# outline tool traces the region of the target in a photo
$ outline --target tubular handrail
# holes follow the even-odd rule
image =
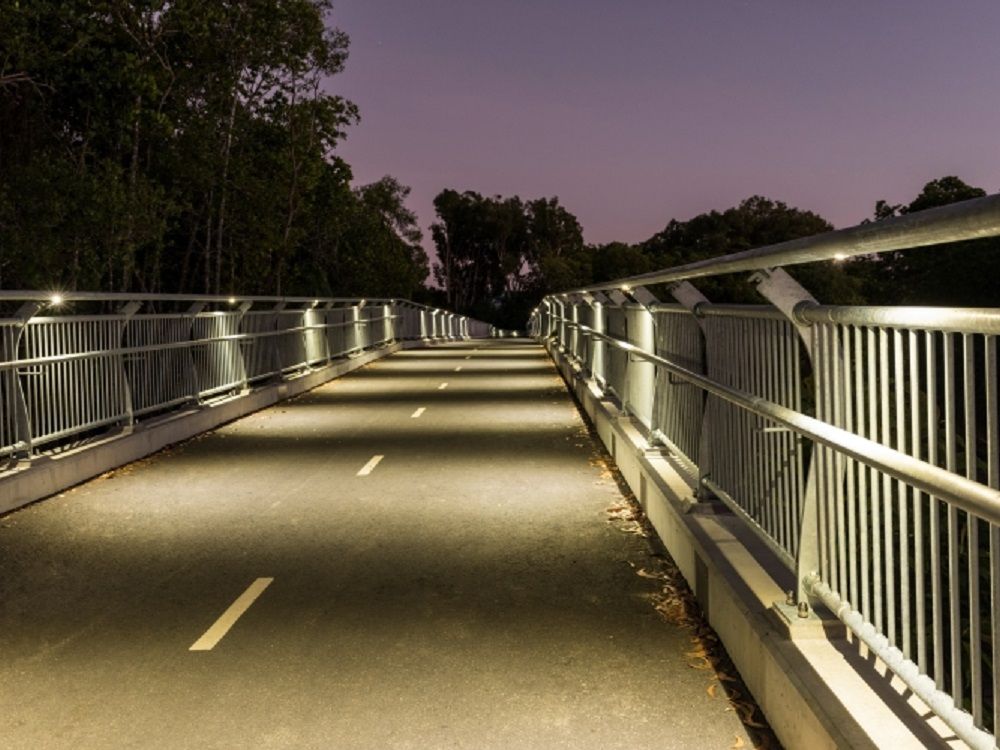
[[[97,358],[116,357],[170,350],[195,348],[223,342],[236,342],[277,337],[313,330],[320,330],[365,325],[385,319],[391,319],[399,316],[386,316],[378,319],[362,319],[338,323],[289,327],[277,330],[215,336],[138,346],[93,350],[63,354],[4,361],[0,361],[0,372],[56,363],[64,363]]]
[[[153,293],[114,292],[13,290],[0,290],[0,301],[42,302],[54,307],[71,302],[169,302],[212,303],[235,305],[247,303],[276,305],[280,303],[306,306],[324,310],[326,305],[340,305],[344,309],[360,304],[371,305],[404,305],[410,308],[459,317],[466,317],[421,303],[399,298],[371,297],[314,297],[292,296]]]
[[[578,363],[600,392],[614,394],[637,428],[683,455],[688,482],[721,499],[795,573],[794,602],[805,610],[822,600],[961,739],[976,749],[994,748],[1000,724],[1000,415],[1000,308],[837,306],[821,304],[781,267],[1000,236],[1000,194],[549,295],[532,313],[529,328],[558,362],[562,355]],[[688,280],[746,271],[770,306],[713,304]],[[643,285],[666,284],[679,304],[662,304]]]
[[[798,264],[876,254],[1000,235],[1000,193],[989,196],[843,229],[699,261],[675,267],[600,283],[565,292],[591,292],[676,282],[695,278],[742,272],[755,271]]]
[[[410,340],[457,340],[494,334],[493,327],[467,317],[403,300],[230,297],[207,295],[158,295],[86,292],[0,291],[0,300],[20,302],[19,309],[0,319],[0,457],[13,455],[30,460],[38,447],[113,424],[132,426],[140,413],[161,412],[230,391],[236,399],[247,392],[250,384],[266,378],[289,379],[352,356],[357,352]],[[182,301],[175,312],[141,314],[142,301]],[[83,304],[80,315],[67,303],[75,301],[113,302],[115,310],[102,314]],[[209,302],[229,303],[224,310],[205,310]],[[256,302],[274,303],[253,309]]]
[[[1000,524],[1000,491],[991,488],[881,444],[773,402],[725,385],[630,343],[596,331],[589,327],[563,318],[556,318],[568,326],[582,330],[585,334],[602,340],[632,355],[662,367],[672,374],[745,410],[789,428],[801,435],[941,499],[950,501],[960,508],[994,524]]]
[[[1000,334],[1000,309],[988,308],[906,307],[803,305],[795,310],[795,315],[799,322],[806,324],[826,324],[923,330],[930,328],[953,333],[973,333],[991,335]]]

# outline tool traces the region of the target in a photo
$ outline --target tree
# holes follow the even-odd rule
[[[438,220],[431,228],[439,260],[434,270],[435,279],[445,291],[448,306],[507,328],[522,327],[529,311],[548,292],[581,286],[590,280],[590,253],[584,245],[579,221],[553,197],[524,201],[519,197],[486,197],[471,191],[460,193],[446,188],[435,198]]]
[[[754,196],[725,211],[711,211],[684,222],[673,220],[660,232],[641,245],[642,251],[653,259],[656,268],[667,268],[830,231],[833,226],[813,212],[805,211],[759,196]],[[861,300],[859,283],[838,264],[828,262],[795,266],[789,272],[819,300],[828,303],[855,303]],[[758,303],[762,301],[744,274],[698,279],[695,283],[710,300],[718,302]],[[669,296],[661,291],[660,297]]]
[[[996,238],[982,239],[890,253],[857,261],[857,266],[865,284],[865,295],[871,304],[939,305],[958,306],[997,306],[1000,301],[994,282],[1000,272],[1000,241]],[[956,176],[946,176],[927,183],[916,197],[907,205],[892,205],[883,200],[876,202],[875,221],[986,196],[985,190],[967,184]]]
[[[632,245],[620,242],[613,242],[605,244],[589,247],[591,258],[592,280],[595,283],[638,275],[653,271],[656,267],[655,261],[652,256],[643,251],[642,246]]]
[[[352,295],[375,293],[369,288],[346,288],[347,283],[376,283],[372,277],[349,272],[351,268],[382,268],[388,280],[378,288],[412,293],[426,275],[426,262],[413,218],[404,205],[408,189],[389,178],[359,191],[352,188],[350,167],[335,156],[336,147],[359,116],[355,105],[327,90],[328,81],[345,67],[348,45],[346,34],[327,27],[331,0],[116,0],[0,0],[0,271],[0,287],[279,294],[295,288],[313,296],[316,279]]]

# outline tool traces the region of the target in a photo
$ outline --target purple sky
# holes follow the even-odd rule
[[[351,50],[346,72],[331,80],[330,89],[358,103],[362,118],[338,151],[352,164],[358,184],[391,174],[413,188],[410,203],[425,230],[434,219],[432,199],[443,187],[530,198],[555,195],[581,220],[587,242],[641,241],[664,227],[668,220],[731,206],[756,193],[822,214],[839,228],[869,217],[877,198],[908,203],[928,180],[953,173],[991,193],[1000,190],[1000,0],[842,0],[824,3],[809,0],[337,0],[330,21],[351,36]]]

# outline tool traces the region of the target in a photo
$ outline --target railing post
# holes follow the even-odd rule
[[[119,368],[122,381],[122,395],[125,407],[126,421],[125,429],[130,431],[134,424],[134,407],[132,390],[125,361],[126,356],[123,352],[119,357]],[[126,349],[125,333],[131,320],[141,307],[142,303],[137,301],[130,301],[121,307],[118,312],[122,319],[118,335],[118,347],[121,351]]]
[[[709,499],[714,495],[705,483],[711,478],[713,467],[713,459],[711,447],[712,433],[714,426],[711,419],[711,413],[708,407],[709,395],[703,392],[701,404],[701,425],[699,436],[697,461],[698,471],[698,484],[695,497],[700,500]],[[698,313],[699,305],[711,303],[694,285],[687,281],[683,281],[671,285],[670,292],[674,299],[692,314],[700,330],[702,339],[701,366],[703,372],[707,372],[707,348],[708,330],[704,319]]]
[[[197,340],[195,337],[195,323],[199,314],[205,309],[206,302],[194,302],[189,307],[185,314],[188,319],[188,338],[191,343],[187,348],[188,356],[188,363],[192,380],[192,389],[191,397],[194,402],[200,404],[201,402],[201,393],[198,370],[195,360],[195,345]]]
[[[283,368],[281,358],[281,339],[285,337],[277,334],[281,331],[281,313],[285,308],[287,303],[283,300],[276,302],[272,310],[274,317],[274,327],[275,335],[270,337],[271,345],[271,354],[275,376],[278,380],[282,379]]]
[[[22,446],[19,451],[17,446],[14,454],[17,459],[29,460],[33,454],[33,431],[30,416],[22,383],[16,369],[6,371],[15,407],[15,419],[16,439],[13,445]],[[11,345],[11,359],[19,359],[19,351],[24,332],[30,320],[45,307],[44,303],[33,301],[22,304],[13,317],[17,321],[16,334],[10,337]]]
[[[596,337],[591,337],[591,361],[589,367],[591,375],[595,382],[603,389],[606,384],[604,355],[606,346],[602,340]],[[593,300],[591,304],[593,319],[591,327],[595,333],[604,333],[606,327],[604,323],[604,307],[609,301],[606,295],[599,292],[592,294]]]
[[[801,608],[803,603],[809,605],[810,597],[807,581],[811,576],[818,575],[820,570],[819,493],[817,475],[818,445],[814,445],[807,470],[800,522],[798,546],[796,552],[796,578],[795,603]],[[814,297],[783,269],[775,268],[756,272],[750,277],[759,293],[780,310],[793,325],[801,338],[815,373],[817,364],[814,360],[813,332],[810,326],[802,323],[796,312],[803,307],[818,304]]]
[[[322,315],[322,334],[323,350],[325,354],[325,362],[327,366],[331,364],[333,359],[333,351],[330,343],[329,332],[331,331],[329,318],[333,302],[325,301],[319,309]]]
[[[651,431],[656,378],[656,368],[653,363],[630,354],[628,357],[623,408],[647,427]],[[655,354],[655,331],[653,315],[649,307],[660,301],[643,286],[628,290],[628,294],[639,307],[624,308],[629,342],[648,354]]]
[[[578,327],[579,321],[579,300],[577,295],[571,295],[569,298],[571,327],[569,325],[569,352],[574,360],[579,361],[579,345],[580,335]]]
[[[241,383],[241,392],[246,393],[249,389],[249,379],[247,361],[246,348],[243,340],[238,340],[236,345],[239,356],[239,360],[242,374]],[[234,329],[237,334],[241,334],[243,330],[243,321],[248,311],[252,308],[253,301],[242,301],[237,308],[238,315]]]
[[[361,318],[361,311],[365,306],[368,300],[362,299],[352,306],[352,315],[355,349],[364,350],[368,345],[368,340],[370,333],[370,326],[364,325]]]

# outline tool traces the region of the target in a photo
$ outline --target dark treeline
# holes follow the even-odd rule
[[[390,177],[365,187],[353,188],[350,166],[334,154],[334,147],[359,116],[354,104],[325,90],[326,81],[344,68],[348,37],[324,26],[330,0],[0,0],[0,287],[87,289],[115,291],[304,294],[413,295],[429,273],[414,215],[403,205],[409,190]]]
[[[704,213],[685,221],[671,220],[662,231],[635,245],[616,242],[596,246],[584,244],[578,220],[553,198],[529,201],[445,190],[435,201],[438,219],[432,234],[441,263],[434,271],[450,306],[509,327],[522,326],[527,313],[546,293],[566,290],[829,231],[834,227],[819,215],[756,195],[730,209]],[[930,249],[797,266],[789,271],[821,302],[832,304],[898,304],[970,306],[997,306],[1000,302],[995,280],[1000,272],[1000,239],[986,239]],[[871,222],[982,196],[987,193],[951,176],[929,182],[914,200],[906,206],[877,202]],[[696,286],[715,302],[762,302],[745,275],[699,279]],[[667,290],[654,289],[663,300],[670,300]]]
[[[354,186],[351,168],[334,150],[360,116],[355,105],[327,89],[347,60],[348,36],[327,26],[331,0],[0,0],[0,287],[150,292],[397,296],[432,300],[507,328],[522,327],[530,310],[545,294],[828,231],[832,226],[820,216],[756,195],[731,208],[667,223],[663,230],[638,244],[585,245],[579,221],[555,197],[526,200],[445,189],[436,197],[432,241],[438,257],[429,289],[424,286],[431,271],[414,214],[405,205],[409,189],[390,176],[368,186]],[[832,303],[997,305],[994,280],[1000,270],[1000,241],[982,240],[946,248],[795,268],[793,273],[819,300]],[[909,205],[876,204],[873,222],[986,194],[954,176],[930,182]],[[760,301],[744,277],[704,279],[697,284],[711,300],[737,302]]]

